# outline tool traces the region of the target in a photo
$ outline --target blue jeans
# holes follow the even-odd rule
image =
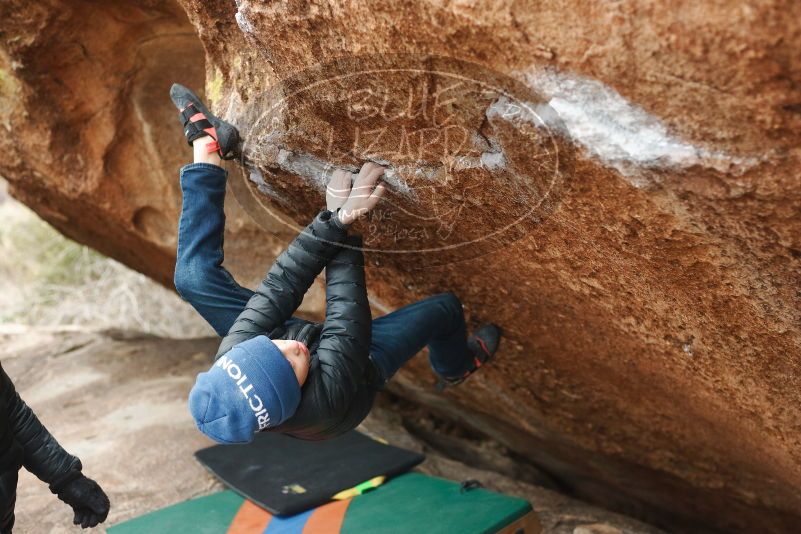
[[[221,337],[225,335],[253,294],[251,290],[241,287],[223,266],[224,204],[227,173],[222,167],[204,163],[193,163],[183,167],[180,172],[180,182],[183,195],[183,202],[178,233],[177,259],[174,278],[175,287],[182,298],[190,303]],[[441,293],[406,306],[373,320],[370,354],[384,382],[390,379],[400,367],[427,345],[432,368],[443,377],[459,377],[468,369],[472,360],[466,344],[467,332],[461,303],[453,293]]]

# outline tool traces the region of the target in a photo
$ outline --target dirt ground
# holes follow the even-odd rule
[[[23,398],[68,451],[81,457],[86,475],[97,480],[107,492],[113,505],[107,523],[95,531],[106,532],[104,527],[180,501],[223,489],[193,458],[193,452],[212,443],[195,429],[185,403],[196,374],[207,367],[217,344],[217,339],[173,340],[121,331],[94,332],[64,329],[53,330],[5,327],[0,332],[0,360]],[[456,480],[478,479],[489,488],[527,498],[538,512],[546,532],[580,534],[652,533],[659,531],[631,519],[601,510],[531,483],[540,480],[547,482],[533,467],[514,462],[498,444],[459,435],[459,431],[440,432],[431,425],[431,419],[403,401],[382,400],[365,423],[364,430],[404,447],[427,452],[427,458],[419,471]],[[48,492],[47,487],[23,469],[18,489],[16,534],[73,533],[81,530],[71,524],[72,511]]]

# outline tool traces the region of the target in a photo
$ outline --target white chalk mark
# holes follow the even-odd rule
[[[249,7],[241,0],[236,0],[237,10],[235,16],[235,20],[238,26],[242,32],[248,34],[248,33],[252,34],[255,33],[255,29],[252,23],[248,20],[246,12]]]
[[[551,68],[545,69],[536,68],[519,74],[532,87],[548,99],[549,106],[557,112],[572,138],[586,150],[627,177],[631,177],[648,168],[687,168],[696,165],[738,175],[759,162],[759,158],[746,158],[734,156],[721,152],[698,147],[671,134],[661,121],[638,106],[628,101],[612,88],[597,80],[573,74],[559,72]]]
[[[335,165],[307,153],[288,150],[284,148],[279,148],[276,163],[282,170],[310,180],[320,189],[324,191],[335,169],[343,169],[356,174],[359,169],[351,165]],[[410,187],[401,177],[399,172],[407,169],[392,167],[389,161],[372,159],[370,160],[386,167],[383,180],[390,185],[395,192],[407,195],[411,193]],[[418,168],[414,169],[419,172],[426,172]]]

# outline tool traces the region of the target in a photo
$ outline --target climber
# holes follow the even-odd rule
[[[497,326],[485,323],[468,339],[462,305],[454,293],[441,293],[408,305],[372,321],[366,289],[361,237],[347,233],[350,225],[373,209],[385,191],[382,166],[366,162],[356,176],[344,170],[334,171],[326,191],[326,209],[320,212],[277,259],[255,292],[241,287],[222,265],[226,174],[220,160],[236,157],[239,140],[237,129],[211,114],[192,91],[175,83],[171,91],[187,140],[194,152],[194,161],[180,170],[183,203],[179,226],[175,287],[223,339],[210,370],[199,374],[189,397],[189,407],[199,429],[218,443],[242,443],[251,441],[258,430],[277,431],[300,439],[317,440],[332,438],[356,427],[369,412],[375,395],[403,364],[428,345],[431,365],[443,385],[457,385],[488,361],[498,348],[501,332]],[[326,268],[326,319],[322,325],[292,316],[321,269]]]
[[[67,453],[41,423],[33,412],[19,396],[10,378],[0,364],[0,534],[11,533],[15,518],[14,513],[18,472],[22,466],[48,484],[50,491],[74,510],[73,523],[84,528],[93,527],[105,521],[110,507],[109,499],[97,483],[82,474],[82,464],[78,458]]]

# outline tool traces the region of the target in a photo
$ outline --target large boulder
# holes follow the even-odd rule
[[[467,383],[443,395],[433,391],[430,372],[422,359],[400,374],[395,390],[494,438],[544,469],[575,495],[674,528],[787,531],[801,529],[799,393],[801,348],[801,182],[801,4],[788,0],[745,6],[705,2],[682,6],[647,0],[589,6],[582,2],[268,2],[197,0],[99,3],[52,0],[44,3],[5,2],[0,10],[0,120],[5,128],[0,169],[13,193],[64,232],[163,282],[171,280],[180,196],[175,172],[188,155],[165,91],[173,80],[204,89],[214,108],[238,126],[246,139],[241,160],[230,164],[228,258],[232,270],[246,280],[258,275],[286,239],[322,207],[326,173],[334,165],[354,168],[366,158],[385,163],[391,191],[374,217],[357,227],[365,235],[370,289],[378,312],[435,292],[454,291],[463,301],[471,324],[492,319],[507,334],[495,363]]]

